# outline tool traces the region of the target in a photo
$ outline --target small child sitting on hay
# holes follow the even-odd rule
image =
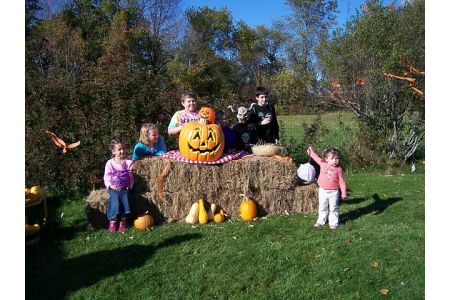
[[[249,108],[243,107],[239,107],[237,111],[237,115],[238,123],[234,125],[233,130],[237,137],[236,141],[235,146],[237,150],[243,150],[251,152],[251,148],[250,144],[253,144],[257,142],[254,128],[254,124],[249,124],[248,120],[249,112],[252,106]],[[255,105],[254,103],[251,105]]]
[[[132,165],[132,160],[125,158],[125,148],[123,143],[119,140],[114,139],[110,143],[110,148],[112,155],[112,159],[108,160],[105,166],[104,179],[104,183],[110,197],[108,202],[107,215],[109,222],[109,231],[114,232],[119,231],[120,233],[124,233],[126,226],[126,220],[127,216],[130,212],[129,197],[129,190],[131,190],[134,184],[134,178],[131,171]],[[117,220],[120,215],[120,220],[119,227],[117,230]]]
[[[228,153],[231,150],[236,148],[236,140],[237,138],[235,133],[232,128],[229,127],[225,112],[222,110],[218,110],[216,113],[216,123],[220,126],[222,130],[224,135],[225,141],[224,153]]]
[[[308,147],[307,153],[320,167],[320,173],[317,182],[319,186],[319,205],[318,218],[314,226],[318,228],[322,227],[326,222],[328,217],[330,229],[336,229],[339,224],[339,189],[340,187],[342,200],[343,199],[347,198],[346,182],[343,176],[343,171],[341,166],[339,166],[339,161],[341,157],[340,152],[334,148],[329,148],[324,150],[323,155],[324,159],[320,158],[315,152],[312,147]]]
[[[158,127],[154,124],[150,123],[146,123],[141,126],[140,133],[139,142],[135,146],[133,152],[132,159],[133,161],[141,158],[155,156],[160,156],[167,152],[165,143],[163,137],[159,133]]]

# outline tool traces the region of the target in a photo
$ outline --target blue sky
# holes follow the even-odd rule
[[[182,5],[183,9],[193,6],[197,7],[207,5],[212,8],[218,8],[226,7],[230,10],[235,21],[244,20],[249,26],[254,27],[257,25],[263,24],[270,27],[274,19],[282,17],[290,13],[289,12],[284,0],[183,0]],[[339,25],[343,25],[345,23],[346,19],[355,14],[356,11],[366,0],[338,0],[338,10],[340,11],[337,17],[337,21]],[[383,0],[383,3],[391,3],[392,1]]]

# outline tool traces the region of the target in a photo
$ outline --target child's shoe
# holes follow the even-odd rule
[[[117,230],[121,233],[124,233],[126,228],[126,222],[125,220],[121,220],[119,224],[119,229]]]
[[[338,226],[336,225],[334,226],[330,226],[331,231],[332,230],[336,230]]]
[[[323,226],[323,225],[319,223],[315,223],[314,226],[315,228],[319,228]]]
[[[112,232],[116,232],[117,230],[117,224],[116,220],[110,220],[109,225],[109,231]]]

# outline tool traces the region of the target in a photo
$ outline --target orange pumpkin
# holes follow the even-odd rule
[[[225,212],[221,209],[220,211],[221,212],[215,215],[214,216],[214,221],[215,223],[219,223],[223,222],[225,218],[224,213]]]
[[[253,219],[256,218],[257,214],[257,210],[255,202],[253,200],[249,199],[244,196],[244,200],[240,205],[240,209],[241,217],[244,221],[248,221]]]
[[[215,123],[216,114],[214,109],[209,107],[201,107],[198,113],[198,117],[201,118],[203,118],[207,120],[209,124],[211,124]]]
[[[154,222],[153,218],[152,216],[148,214],[146,214],[139,216],[134,222],[134,227],[139,230],[144,230],[153,226]]]
[[[222,156],[225,144],[224,141],[224,135],[222,130],[217,124],[206,124],[206,119],[202,118],[197,122],[190,122],[185,124],[180,132],[179,139],[179,148],[181,155],[188,159],[196,161],[216,161]]]

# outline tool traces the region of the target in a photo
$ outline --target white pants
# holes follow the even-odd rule
[[[326,190],[319,187],[319,205],[318,218],[316,223],[323,225],[326,223],[328,216],[329,226],[334,227],[339,225],[339,209],[338,204],[339,198],[339,194],[338,190]]]

